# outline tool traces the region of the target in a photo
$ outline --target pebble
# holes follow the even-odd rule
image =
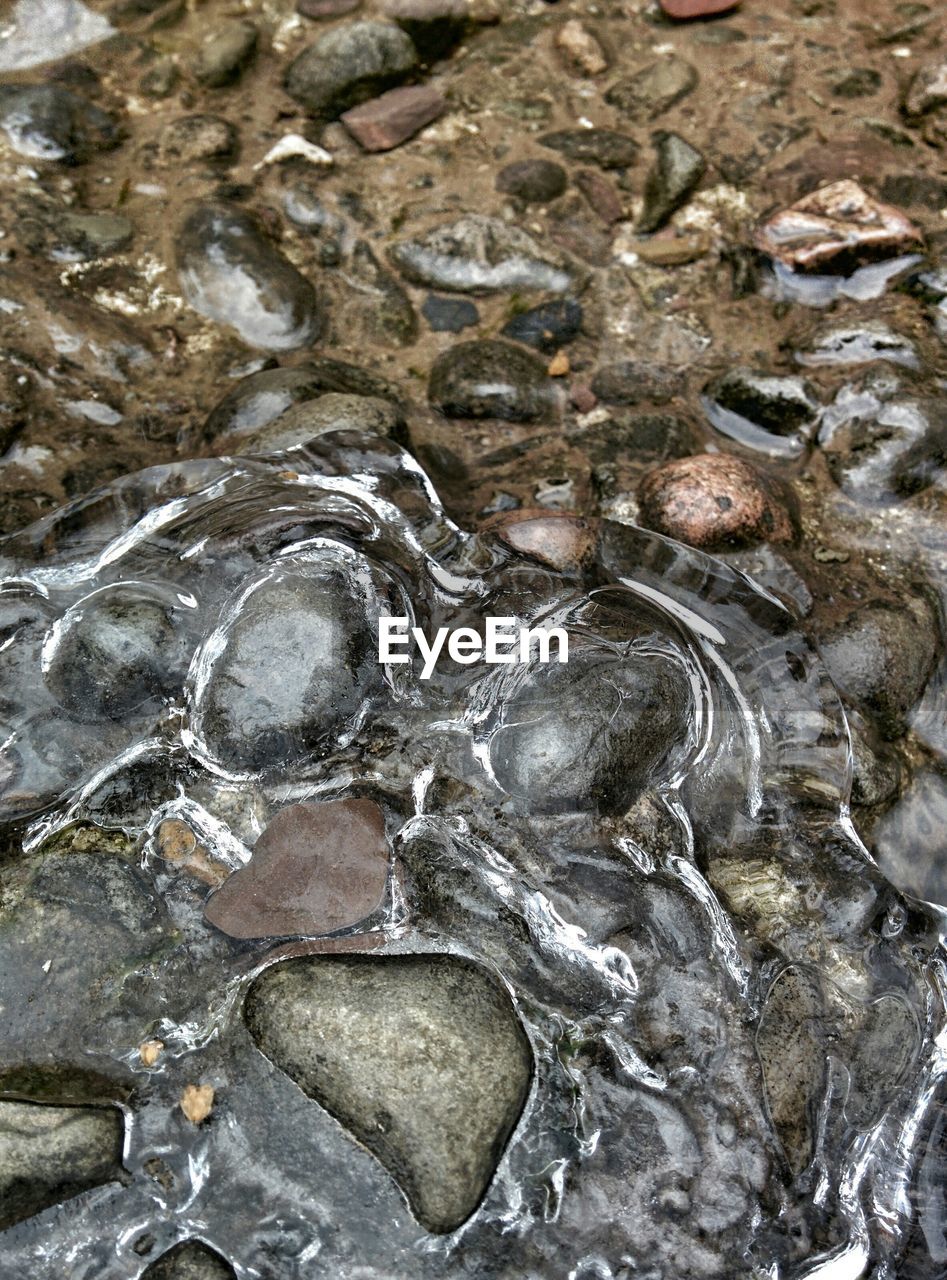
[[[853,180],[845,179],[819,189],[769,219],[757,230],[755,241],[760,250],[794,270],[805,273],[846,274],[868,263],[918,251],[923,247],[923,236],[917,227],[899,210],[873,198]]]
[[[248,1029],[260,1050],[307,1094],[323,1106],[389,1170],[405,1194],[417,1220],[430,1233],[452,1232],[468,1219],[482,1199],[526,1099],[532,1075],[532,1052],[505,989],[488,973],[465,959],[443,955],[307,957],[285,961],[266,970],[251,987],[243,1010]]]
[[[548,203],[562,195],[566,189],[568,177],[563,167],[551,161],[539,159],[530,159],[512,163],[501,169],[496,177],[495,186],[498,192],[512,196],[527,203]]]
[[[834,97],[846,99],[852,99],[872,95],[878,92],[882,85],[882,76],[875,68],[866,67],[847,68],[832,81],[831,90]]]
[[[646,786],[653,784],[676,744],[685,740],[689,698],[684,678],[666,660],[637,653],[627,662],[594,650],[571,651],[568,665],[539,667],[505,707],[504,722],[490,738],[490,761],[498,784],[528,813],[594,812],[613,815],[626,811]]]
[[[431,404],[447,416],[453,418],[490,418],[516,422],[529,422],[547,416],[555,402],[545,364],[533,354],[509,343],[495,339],[470,341],[453,346],[436,359],[431,370],[428,393]]]
[[[581,169],[574,176],[575,184],[593,209],[607,226],[624,219],[624,206],[621,198],[612,183],[605,176],[591,169]]]
[[[329,19],[348,15],[359,8],[361,0],[297,0],[297,12],[306,17],[314,19]]]
[[[32,251],[44,251],[52,258],[62,261],[89,261],[121,252],[131,244],[135,229],[129,219],[119,214],[107,213],[83,213],[70,210],[55,209],[47,211],[37,211],[37,221],[25,219],[17,225],[17,235]]]
[[[236,1280],[236,1273],[223,1257],[201,1241],[189,1240],[175,1246],[163,1254],[142,1273],[141,1280]]]
[[[195,114],[174,119],[164,126],[158,137],[158,149],[160,162],[167,167],[183,164],[191,164],[201,161],[232,159],[237,150],[238,136],[235,127],[227,120],[222,117],[210,114]]]
[[[238,207],[215,202],[193,205],[179,229],[175,245],[176,262],[181,291],[188,303],[208,319],[233,328],[248,345],[257,349],[279,351],[292,350],[311,343],[319,334],[324,323],[315,289],[264,235],[256,218]]]
[[[580,303],[573,297],[542,304],[517,314],[508,321],[501,332],[503,336],[525,344],[541,351],[552,354],[576,338],[581,330],[583,313]]]
[[[644,476],[638,491],[642,520],[646,527],[698,548],[709,550],[758,542],[784,543],[794,539],[794,526],[785,502],[766,478],[751,465],[733,456],[718,454],[702,454],[669,462]]]
[[[117,1107],[53,1106],[2,1099],[0,1103],[0,1230],[99,1185],[123,1181],[122,1156],[125,1125]]]
[[[439,117],[446,108],[446,102],[438,91],[430,85],[397,87],[377,98],[352,108],[341,115],[342,123],[365,150],[371,152],[387,151],[400,145]]]
[[[279,368],[263,370],[240,380],[211,411],[204,426],[204,437],[210,439],[229,436],[244,436],[271,423],[293,405],[319,396],[326,391],[325,380],[313,368],[304,365],[292,368]]]
[[[0,85],[0,125],[14,151],[30,160],[77,164],[88,160],[95,152],[114,148],[119,142],[119,132],[112,118],[93,104],[57,85]]]
[[[376,21],[360,21],[334,28],[295,58],[286,72],[285,85],[288,94],[314,116],[333,117],[406,79],[417,66],[418,54],[408,35],[395,24]]]
[[[663,131],[654,136],[656,159],[645,180],[644,205],[637,227],[639,232],[648,233],[658,230],[688,199],[706,172],[706,162],[702,154],[675,133]]]
[[[139,1047],[139,1058],[143,1066],[148,1068],[153,1067],[157,1063],[160,1056],[165,1047],[164,1042],[156,1039],[143,1042]]]
[[[947,62],[939,59],[925,64],[916,70],[910,79],[902,100],[902,111],[907,118],[915,121],[947,104]]]
[[[660,0],[661,8],[668,16],[678,20],[686,20],[714,16],[730,11],[738,6],[741,0]]]
[[[373,397],[331,392],[291,407],[269,424],[236,441],[234,446],[247,453],[266,453],[282,451],[301,445],[329,432],[337,430],[364,431],[390,437],[405,425],[403,417],[389,401]]]
[[[527,555],[560,572],[577,572],[586,564],[593,552],[597,536],[598,522],[582,518],[570,512],[553,512],[540,508],[505,513],[493,518],[486,528],[508,546],[519,554]]]
[[[460,332],[479,323],[480,316],[476,305],[467,299],[439,297],[433,294],[429,294],[422,305],[421,312],[433,332]]]
[[[570,19],[560,28],[555,38],[555,45],[562,55],[567,66],[576,73],[585,76],[593,77],[602,73],[608,68],[608,63],[601,45],[592,33],[577,19]]]
[[[636,256],[646,263],[657,266],[671,266],[682,265],[698,260],[709,252],[711,239],[705,234],[699,233],[690,235],[658,236],[634,243],[634,251]]]
[[[485,294],[531,289],[559,293],[568,291],[575,283],[575,271],[567,266],[565,258],[555,248],[540,244],[527,233],[496,218],[477,214],[468,214],[453,222],[438,226],[417,238],[402,241],[389,248],[389,258],[404,277],[414,284],[460,293]]]
[[[207,1083],[198,1085],[189,1084],[184,1087],[180,1095],[179,1104],[181,1110],[187,1120],[196,1126],[207,1120],[212,1111],[215,1098],[215,1090],[213,1086]]]
[[[249,863],[233,873],[205,904],[205,920],[231,937],[245,939],[323,935],[354,926],[380,909],[387,885],[389,853],[382,810],[371,800],[361,799],[290,805],[277,813],[257,840]]]
[[[596,398],[606,404],[625,405],[636,405],[645,401],[663,405],[684,391],[684,379],[678,371],[633,360],[624,360],[600,368],[594,375],[591,386]]]
[[[633,121],[640,124],[662,115],[694,90],[700,80],[697,71],[691,64],[675,55],[669,55],[643,68],[631,76],[616,82],[604,95],[605,101]]]
[[[220,88],[235,83],[255,53],[259,37],[256,25],[246,20],[234,20],[224,24],[212,32],[202,45],[192,64],[193,73],[198,83],[208,88]]]
[[[468,0],[385,0],[384,13],[399,25],[410,37],[424,60],[429,63],[444,56],[462,39],[468,27],[476,19]]]
[[[820,652],[834,684],[845,697],[875,722],[885,739],[897,738],[904,732],[909,712],[919,701],[936,662],[938,650],[938,631],[932,612],[924,601],[905,595],[896,606],[881,602],[870,602],[855,609],[842,621],[820,629],[817,638]]]
[[[637,162],[640,149],[636,140],[623,133],[603,128],[593,128],[558,131],[545,134],[539,137],[538,142],[543,146],[565,155],[573,161],[594,165],[605,170],[632,168]]]

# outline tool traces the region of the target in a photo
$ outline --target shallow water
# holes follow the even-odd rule
[[[780,603],[724,563],[632,526],[603,522],[584,567],[560,572],[450,523],[419,465],[395,444],[340,431],[282,455],[185,463],[133,475],[2,542],[5,824],[25,850],[6,859],[7,889],[33,903],[37,866],[53,887],[5,988],[18,1016],[0,1031],[0,1072],[64,1065],[73,1093],[94,1073],[100,1098],[124,1091],[126,1185],[101,1187],[17,1225],[3,1239],[7,1275],[132,1278],[174,1241],[198,1236],[230,1260],[240,1280],[261,1276],[821,1276],[896,1276],[915,1207],[928,1256],[943,1256],[944,1224],[937,1136],[946,1067],[942,914],[901,896],[876,869],[849,818],[850,748],[843,708],[817,656]],[[468,958],[501,979],[529,1040],[534,1064],[528,1099],[478,1210],[457,1230],[435,1235],[419,1225],[389,1172],[264,1055],[247,1032],[241,1006],[257,974],[289,957],[332,947],[290,938],[237,942],[204,921],[207,882],[163,858],[157,831],[168,819],[185,819],[221,876],[245,864],[265,824],[287,803],[356,795],[381,804],[392,853],[383,907],[343,933],[375,957],[446,952]],[[427,630],[498,615],[568,627],[573,648],[566,668],[459,666],[443,659],[429,683],[411,666],[378,667],[373,638],[380,613],[405,613]],[[125,912],[150,922],[139,934],[70,885],[63,835],[89,822],[128,837],[130,889],[114,889]],[[259,628],[283,609],[279,641],[314,659],[309,709],[285,694],[293,663]],[[176,1106],[183,1083],[212,1080],[219,1098],[209,1126],[187,1125]],[[583,738],[583,710],[610,706],[609,734]],[[167,1046],[155,1067],[143,1066],[136,1047],[152,1036]],[[101,986],[96,969],[110,955],[123,979]],[[24,916],[5,918],[6,950]],[[541,742],[549,767],[525,768]]]

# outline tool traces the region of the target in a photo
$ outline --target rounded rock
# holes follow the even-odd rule
[[[521,348],[499,340],[476,340],[454,346],[439,356],[432,367],[429,384],[430,403],[447,416],[454,418],[493,418],[514,422],[528,422],[543,417],[553,405],[555,392],[542,360]]]
[[[203,161],[228,159],[233,156],[237,148],[237,133],[233,125],[224,118],[209,114],[196,114],[175,119],[164,126],[158,138],[159,157],[163,165],[187,164]]]
[[[529,159],[509,164],[501,169],[496,179],[496,191],[513,196],[527,203],[548,203],[556,199],[564,193],[568,180],[565,170],[554,162],[541,159]]]
[[[762,475],[746,462],[728,455],[703,454],[672,461],[645,476],[639,488],[639,499],[643,523],[658,532],[701,549],[711,549],[746,545],[761,541],[779,543],[792,541],[794,534],[793,521],[786,504]]]
[[[417,52],[409,36],[396,25],[377,21],[362,21],[335,28],[297,56],[287,70],[285,84],[287,92],[308,111],[317,116],[333,116],[398,84],[410,75],[417,63]]]

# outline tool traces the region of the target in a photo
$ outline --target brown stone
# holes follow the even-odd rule
[[[704,454],[672,461],[647,474],[640,485],[638,494],[642,522],[649,528],[698,548],[717,549],[760,542],[783,543],[794,539],[794,527],[786,500],[764,476],[743,460],[724,454]]]
[[[212,1110],[215,1097],[214,1087],[208,1084],[195,1085],[190,1083],[184,1087],[180,1096],[179,1103],[181,1110],[187,1119],[194,1125],[199,1125],[208,1118]]]
[[[598,402],[597,398],[590,388],[586,383],[576,382],[570,388],[570,402],[579,414],[586,414],[594,410]]]
[[[381,904],[387,884],[388,848],[381,809],[371,800],[360,799],[291,805],[277,813],[257,841],[249,864],[232,874],[206,904],[205,919],[229,936],[242,939],[318,935],[349,927],[371,915]]]
[[[726,12],[737,7],[741,0],[660,0],[662,9],[668,16],[680,20],[684,20],[711,16]]]
[[[428,85],[420,85],[395,88],[372,100],[352,108],[341,116],[342,122],[350,133],[367,152],[387,151],[403,143],[440,116],[446,108],[446,102],[436,89]]]
[[[297,12],[304,16],[314,19],[325,19],[343,16],[356,10],[359,6],[361,0],[297,0]]]
[[[919,250],[923,245],[922,233],[901,211],[870,196],[855,181],[844,179],[817,190],[769,219],[756,233],[756,244],[763,252],[799,272],[844,274],[868,263]]]
[[[571,19],[564,24],[557,34],[555,41],[556,47],[563,56],[568,68],[583,76],[592,76],[599,75],[607,69],[608,63],[601,46],[598,41],[584,26],[578,19]]]
[[[587,168],[576,172],[574,182],[595,212],[607,226],[621,220],[625,216],[622,201],[612,182],[601,173]]]
[[[583,518],[568,512],[554,511],[544,508],[524,508],[514,512],[502,513],[493,519],[484,527],[490,530],[504,543],[519,554],[527,555],[559,571],[576,572],[582,567],[592,552],[597,534],[597,521]]]

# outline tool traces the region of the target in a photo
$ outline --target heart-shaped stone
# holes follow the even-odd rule
[[[349,927],[371,915],[381,905],[387,884],[388,849],[382,812],[376,803],[364,798],[290,805],[273,818],[257,841],[249,864],[230,875],[204,906],[207,921],[230,936],[242,939],[322,935]]]
[[[532,1072],[532,1051],[506,991],[488,973],[468,961],[449,955],[303,957],[277,964],[262,974],[250,988],[243,1012],[248,1028],[261,1051],[347,1128],[395,1176],[419,1222],[431,1232],[452,1232],[470,1216],[484,1195],[526,1099]]]

